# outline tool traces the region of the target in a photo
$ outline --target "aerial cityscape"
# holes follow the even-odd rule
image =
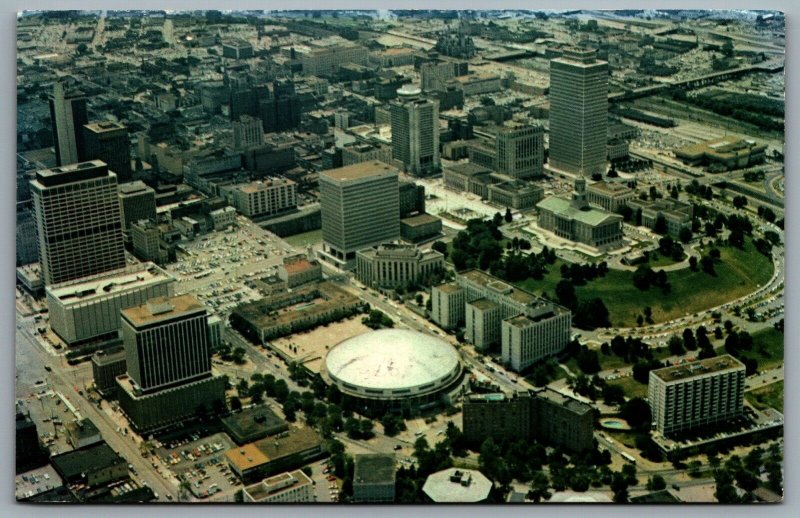
[[[26,11],[17,15],[16,328],[16,499],[20,502],[95,503],[535,504],[556,503],[776,503],[784,501],[784,15],[773,11],[341,11]]]

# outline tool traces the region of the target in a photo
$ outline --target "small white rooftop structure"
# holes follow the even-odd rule
[[[474,503],[483,501],[487,498],[492,487],[493,483],[479,471],[457,468],[451,468],[431,474],[423,486],[424,493],[436,503]]]

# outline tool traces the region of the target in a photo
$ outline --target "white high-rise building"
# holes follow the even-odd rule
[[[740,415],[744,407],[745,365],[729,354],[685,364],[654,370],[649,372],[648,396],[654,428],[663,435],[684,431],[732,419]]]
[[[550,87],[549,91],[550,105],[549,167],[567,172],[589,176],[597,173],[605,173],[607,153],[608,84],[608,62],[597,60],[595,50],[565,50],[561,57],[551,60],[550,65]]]
[[[121,268],[126,265],[123,240],[121,211],[118,196],[117,176],[102,161],[95,160],[38,171],[31,186],[38,237],[42,277],[45,286]]]

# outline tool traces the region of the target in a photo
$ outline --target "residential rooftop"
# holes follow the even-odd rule
[[[361,454],[355,456],[354,478],[353,481],[356,484],[394,484],[396,475],[395,454]]]
[[[720,373],[730,370],[745,370],[745,365],[731,355],[723,355],[715,357],[708,358],[689,363],[664,368],[651,371],[652,374],[665,382],[671,382],[689,379],[704,375],[715,373]]]

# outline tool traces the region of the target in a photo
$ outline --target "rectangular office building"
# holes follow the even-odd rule
[[[549,165],[555,169],[585,176],[591,176],[596,173],[605,174],[607,153],[608,83],[608,63],[597,59],[595,50],[565,50],[560,58],[553,59],[550,63],[550,110]]]
[[[120,310],[145,303],[149,299],[156,297],[172,296],[175,278],[153,263],[139,263],[120,269],[72,281],[51,285],[46,288],[46,297],[51,329],[69,346],[75,346],[91,341],[116,338],[121,327]]]
[[[650,371],[648,389],[648,399],[651,409],[653,425],[656,430],[664,435],[690,430],[694,428],[715,424],[738,417],[743,413],[745,378],[745,365],[731,355],[724,355],[694,362]]]
[[[116,175],[101,161],[94,160],[38,171],[31,185],[39,246],[39,253],[44,283],[50,285],[125,267],[121,212],[117,194],[118,188]]]
[[[397,240],[400,236],[398,169],[381,162],[371,161],[322,172],[319,179],[321,207],[323,248],[321,257],[341,268],[351,268],[355,266],[355,257],[358,250]]]

